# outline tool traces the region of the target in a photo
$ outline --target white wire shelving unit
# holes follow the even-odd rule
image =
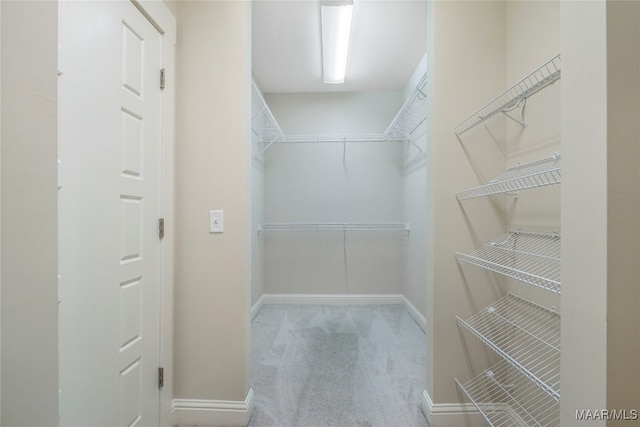
[[[502,357],[522,374],[551,396],[558,402],[560,398],[560,314],[554,309],[547,308],[510,293],[496,302],[465,321],[457,316],[458,322],[479,339]]]
[[[560,154],[554,154],[553,156],[523,164],[512,167],[490,181],[483,185],[458,192],[456,196],[459,201],[474,198],[497,194],[514,193],[523,190],[557,184],[561,183],[561,169],[560,162],[561,158]]]
[[[554,399],[506,361],[501,361],[473,379],[463,384],[458,379],[454,379],[460,390],[462,390],[471,403],[478,409],[490,426],[497,427],[523,427],[527,426],[546,427],[559,427],[559,402]]]
[[[284,135],[257,86],[252,80],[252,120],[251,124],[252,130],[256,137],[259,143],[263,144],[262,152],[272,144],[283,141]]]
[[[264,144],[263,152],[273,144],[282,143],[294,144],[303,143],[343,143],[346,151],[346,143],[369,143],[373,142],[390,143],[409,143],[422,151],[418,146],[412,143],[411,138],[412,133],[426,120],[426,86],[427,78],[426,73],[404,103],[384,133],[362,134],[284,134],[280,128],[256,84],[252,82],[253,107],[252,124],[252,129],[259,141]]]
[[[267,223],[263,224],[259,227],[258,232],[284,232],[307,231],[340,231],[344,232],[349,231],[397,231],[410,232],[410,227],[408,223],[399,223],[391,222],[389,223]]]
[[[560,235],[556,233],[543,233],[514,230],[499,237],[468,254],[456,252],[457,258],[461,261],[492,271],[547,290],[557,294],[561,294],[560,271]]]
[[[524,127],[526,124],[523,116],[526,99],[559,79],[561,75],[561,61],[560,54],[558,54],[508,89],[487,103],[465,119],[455,127],[455,133],[459,136],[470,129],[482,123],[488,119],[499,113],[503,113],[508,117],[517,122]],[[519,108],[520,118],[513,117],[510,113]]]
[[[426,93],[427,75],[425,74],[420,80],[416,87],[412,92],[398,112],[386,130],[384,135],[388,140],[401,139],[405,141],[411,141],[411,136],[420,125],[425,122],[427,117],[426,102],[427,97]]]

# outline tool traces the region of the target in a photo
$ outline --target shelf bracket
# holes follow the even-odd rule
[[[423,151],[416,143],[410,140],[408,141],[410,145],[414,146],[421,154]]]
[[[526,97],[523,97],[512,107],[501,110],[502,113],[507,117],[519,124],[525,129],[527,125],[524,117],[524,112],[526,104]],[[510,113],[519,108],[519,117],[515,117],[508,113]]]
[[[273,139],[264,146],[260,152],[261,154],[265,152],[269,147],[277,141],[278,137],[276,134]]]

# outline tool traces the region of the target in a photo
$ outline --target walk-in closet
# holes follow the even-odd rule
[[[456,372],[437,393],[437,402],[426,385],[421,402],[430,423],[447,417],[471,424],[558,426],[560,411],[560,187],[561,177],[560,108],[562,58],[559,52],[558,3],[482,4],[476,5],[478,15],[488,17],[485,24],[472,13],[463,19],[455,14],[469,5],[433,6],[446,17],[458,19],[443,31],[444,20],[430,30],[450,37],[448,43],[437,47],[462,55],[451,59],[447,66],[477,70],[472,91],[440,73],[456,74],[440,68],[442,49],[426,53],[401,91],[391,92],[272,93],[263,91],[255,80],[252,87],[253,259],[252,303],[257,310],[267,304],[402,304],[426,332],[427,355],[442,364],[439,372]],[[529,31],[538,19],[550,23],[545,37],[530,37]],[[434,381],[432,366],[426,365],[427,381]],[[440,406],[443,394],[450,407]],[[449,85],[439,86],[437,82],[450,79]]]
[[[377,75],[374,83],[363,86],[355,72],[348,72],[344,84],[326,84],[304,91],[281,82],[279,92],[261,63],[257,63],[252,86],[252,302],[254,352],[252,361],[256,408],[254,423],[282,422],[286,425],[373,425],[392,424],[425,425],[419,396],[424,388],[423,366],[425,359],[424,325],[426,226],[427,81],[426,44],[426,3],[415,2],[353,2],[350,67],[355,70],[374,55],[376,47],[362,38],[377,32],[380,39],[398,33],[393,41],[407,46],[399,53],[392,52],[398,45],[391,42],[378,48],[390,56],[375,61],[398,62],[390,80]],[[321,3],[300,2],[285,11],[277,4],[254,5],[254,31],[261,31],[260,20],[275,13],[289,15],[291,19],[301,19],[295,10],[311,10],[321,22]],[[331,382],[334,398],[321,397],[332,371],[343,372]],[[269,30],[287,25],[281,18],[268,24]],[[254,49],[267,49],[259,34]],[[378,25],[385,16],[388,21],[384,29]],[[418,39],[407,39],[407,35],[417,35]],[[282,41],[285,49],[291,41]]]

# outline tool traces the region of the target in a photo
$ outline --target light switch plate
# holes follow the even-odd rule
[[[223,210],[210,210],[210,233],[222,233],[224,229],[224,217]]]

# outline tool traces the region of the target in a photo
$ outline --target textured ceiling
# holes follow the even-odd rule
[[[321,35],[320,20],[320,0],[288,0],[284,1],[258,0],[253,2],[252,46],[253,74],[263,92],[385,91],[390,90],[402,90],[426,51],[426,1],[384,0],[354,0],[354,7],[345,84],[331,85],[322,83]]]

